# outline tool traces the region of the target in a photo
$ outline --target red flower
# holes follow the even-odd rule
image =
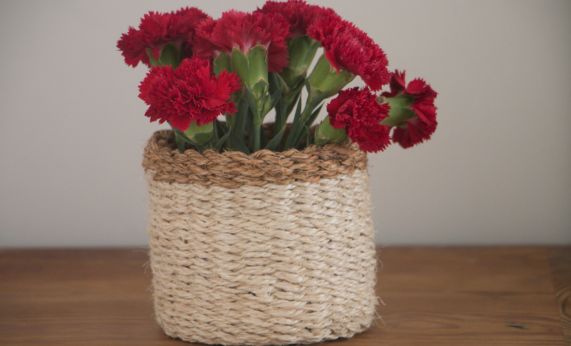
[[[327,109],[332,126],[336,128],[344,128],[352,141],[357,143],[362,150],[368,152],[375,152],[384,150],[390,144],[389,127],[380,124],[380,122],[388,116],[389,108],[388,104],[381,104],[377,102],[376,96],[367,89],[351,88],[340,92],[339,95],[328,104]]]
[[[214,57],[215,53],[218,49],[216,45],[210,40],[210,35],[211,37],[213,31],[216,26],[216,21],[210,18],[201,22],[196,30],[196,34],[194,39],[193,52],[195,56],[198,56],[203,58],[210,59]]]
[[[123,34],[117,44],[117,48],[121,50],[125,63],[130,66],[135,67],[137,66],[139,62],[143,62],[144,64],[149,65],[149,59],[146,52],[146,48],[147,46],[144,40],[140,31],[132,27],[128,28],[128,32]]]
[[[186,59],[175,69],[169,66],[152,68],[139,86],[140,92],[139,96],[149,107],[145,114],[153,121],[157,120],[161,123],[167,121],[174,127],[182,131],[186,130],[192,121],[196,121],[200,125],[212,122],[217,116],[225,113],[232,114],[236,112],[235,104],[230,100],[231,95],[241,88],[238,76],[233,73],[223,71],[217,78],[213,75],[210,62],[204,59],[194,57]]]
[[[121,50],[127,64],[134,67],[141,61],[149,66],[149,59],[147,55],[146,49],[150,48],[155,58],[159,58],[160,51],[165,44],[172,43],[181,48],[185,54],[192,55],[192,48],[195,37],[195,30],[199,23],[210,17],[196,8],[183,8],[175,12],[166,13],[150,12],[144,15],[140,22],[138,29],[130,27],[127,33],[123,34],[117,44],[117,47]]]
[[[407,85],[405,79],[405,72],[396,71],[391,75],[390,88],[390,92],[386,92],[382,94],[390,103],[390,99],[396,97],[406,97],[410,103],[409,108],[414,115],[407,119],[405,123],[399,126],[395,127],[393,134],[393,141],[398,143],[404,148],[408,148],[431,138],[437,127],[437,109],[434,103],[437,93],[422,79],[414,79]]]
[[[172,23],[173,38],[182,37],[183,51],[187,56],[193,56],[194,46],[197,40],[196,31],[199,25],[204,21],[211,19],[207,14],[196,8],[192,7],[188,7],[179,10],[174,13]]]
[[[290,26],[290,30],[289,37],[306,35],[308,27],[321,15],[336,15],[332,9],[321,7],[320,6],[307,4],[304,0],[289,0],[287,1],[267,1],[262,8],[257,10],[258,12],[279,14],[286,19]]]
[[[308,35],[321,43],[325,50],[325,54],[332,66],[338,69],[343,69],[361,77],[372,90],[377,90],[389,81],[390,77],[387,67],[388,62],[384,53],[378,45],[364,32],[351,23],[342,19],[338,16],[334,14],[323,14],[308,27]]]
[[[199,29],[199,35],[211,42],[216,49],[227,52],[229,52],[236,47],[245,52],[256,45],[260,44],[266,47],[268,51],[269,69],[270,72],[277,72],[287,66],[288,62],[288,52],[285,40],[289,32],[289,26],[285,19],[280,15],[260,12],[248,13],[236,11],[229,11],[222,14],[220,18],[213,22],[205,22]]]

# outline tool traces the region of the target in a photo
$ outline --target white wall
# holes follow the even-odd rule
[[[571,2],[515,0],[353,1],[321,1],[369,32],[386,51],[393,67],[406,68],[411,76],[422,75],[439,91],[440,127],[431,142],[408,151],[395,147],[370,159],[378,242],[385,244],[571,243]],[[0,246],[58,246],[145,245],[146,193],[140,162],[145,139],[158,127],[142,115],[146,107],[137,98],[137,86],[145,71],[126,67],[115,47],[117,37],[149,9],[168,10],[195,3],[215,17],[231,2],[197,1],[1,1],[0,8]],[[233,1],[232,7],[248,10],[263,1]]]

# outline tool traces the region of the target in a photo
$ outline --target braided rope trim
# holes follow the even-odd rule
[[[302,150],[293,149],[282,152],[276,152],[268,150],[261,150],[249,155],[238,151],[226,151],[221,153],[213,150],[207,150],[201,153],[193,150],[188,150],[181,154],[173,145],[173,134],[171,130],[156,131],[148,142],[144,153],[143,166],[147,173],[151,173],[154,180],[173,183],[188,184],[214,185],[230,188],[236,188],[244,185],[261,186],[268,184],[286,184],[297,181],[306,182],[316,182],[324,178],[332,178],[341,174],[350,174],[357,170],[365,170],[367,165],[367,155],[355,146],[348,144],[342,145],[310,146]]]
[[[257,186],[245,185],[238,188],[227,188],[215,185],[169,183],[156,180],[147,172],[150,200],[149,234],[155,317],[167,335],[187,341],[226,345],[277,345],[315,342],[350,337],[369,328],[374,319],[377,300],[375,293],[376,267],[374,237],[367,171],[355,170],[351,175],[342,174],[330,179],[322,179],[315,183],[303,182]]]

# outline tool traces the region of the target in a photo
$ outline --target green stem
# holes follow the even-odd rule
[[[191,140],[181,131],[173,127],[173,131],[175,136],[175,142],[179,151],[182,152],[190,148],[200,152],[203,148],[196,143],[195,143]]]
[[[244,136],[247,128],[247,121],[250,115],[249,110],[248,102],[243,96],[238,104],[238,111],[232,118],[231,122],[229,123],[229,127],[228,131],[230,132],[227,139],[227,146],[232,150],[236,150],[241,151],[245,153],[249,153],[250,151],[247,145],[246,145]]]
[[[261,146],[261,132],[262,128],[261,124],[256,124],[258,123],[254,122],[253,131],[253,143],[252,147],[253,149],[252,151],[254,152],[260,150]]]
[[[313,109],[318,102],[316,102],[309,96],[303,111],[298,119],[294,119],[292,126],[291,131],[286,141],[285,148],[286,149],[296,148],[300,139],[302,138],[305,131],[305,128],[311,125],[306,123],[310,120]]]

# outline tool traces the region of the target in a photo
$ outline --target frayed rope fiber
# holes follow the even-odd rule
[[[375,292],[376,264],[374,238],[365,154],[349,146],[310,147],[301,151],[272,152],[264,150],[250,155],[234,152],[206,152],[202,154],[188,149],[183,155],[172,148],[170,131],[159,131],[152,136],[145,150],[144,165],[148,182],[150,199],[149,232],[155,318],[167,335],[187,341],[227,345],[268,345],[310,343],[352,336],[367,329],[375,318]]]

